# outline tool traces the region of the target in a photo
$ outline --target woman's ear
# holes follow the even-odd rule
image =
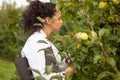
[[[50,17],[46,17],[45,20],[45,24],[47,24],[48,26],[50,19]]]

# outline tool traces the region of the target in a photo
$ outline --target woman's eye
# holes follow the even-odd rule
[[[58,20],[61,20],[61,18],[58,18]]]
[[[56,20],[62,20],[61,16],[60,18],[53,18]]]

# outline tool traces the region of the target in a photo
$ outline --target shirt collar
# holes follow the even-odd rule
[[[44,34],[46,33],[42,30],[40,30],[40,32],[43,36],[44,38],[48,37]]]

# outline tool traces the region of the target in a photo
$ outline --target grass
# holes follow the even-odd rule
[[[6,60],[0,59],[0,80],[16,80],[17,76],[16,75],[16,70],[15,66],[13,62],[10,62]]]

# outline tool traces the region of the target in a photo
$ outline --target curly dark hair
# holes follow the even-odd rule
[[[55,16],[56,9],[55,8],[55,4],[53,3],[49,3],[51,2],[45,3],[41,2],[38,0],[33,0],[35,1],[31,1],[29,6],[28,6],[23,14],[22,25],[23,23],[25,34],[26,32],[29,36],[30,35],[36,31],[41,29],[43,27],[41,26],[37,27],[33,25],[36,23],[41,23],[42,25],[42,22],[41,22],[35,18],[38,17],[42,17],[40,18],[45,19],[47,17],[53,17],[54,14]]]

